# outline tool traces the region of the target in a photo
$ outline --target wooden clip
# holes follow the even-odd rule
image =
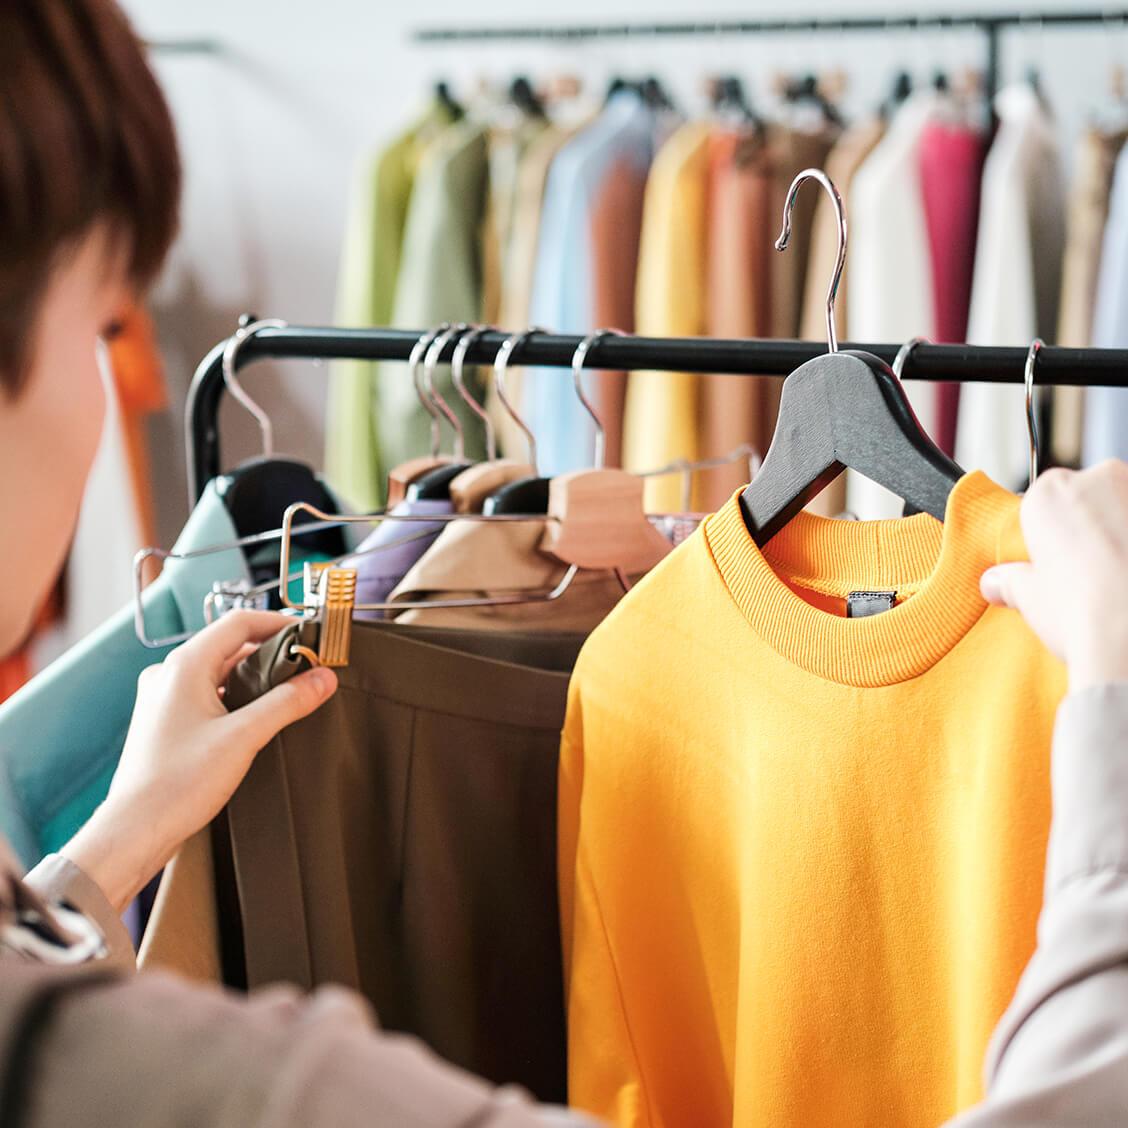
[[[348,665],[351,643],[351,625],[356,592],[357,573],[355,569],[343,569],[320,563],[307,562],[304,567],[305,603],[315,605],[320,626],[318,660],[322,666],[339,667]]]

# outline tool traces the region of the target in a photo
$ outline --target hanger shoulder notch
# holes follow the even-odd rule
[[[540,547],[566,563],[589,569],[621,569],[631,575],[647,571],[672,551],[672,545],[651,523],[643,507],[644,484],[641,479],[622,470],[580,470],[558,476],[550,481],[547,526]]]

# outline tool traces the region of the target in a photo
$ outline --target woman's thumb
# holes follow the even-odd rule
[[[990,604],[1020,610],[1025,592],[1032,573],[1032,565],[1027,562],[1015,562],[993,566],[983,573],[980,582],[980,589],[983,596]]]
[[[288,679],[259,698],[235,710],[232,716],[239,719],[241,731],[260,748],[270,741],[282,729],[311,713],[333,695],[337,687],[337,677],[331,669],[319,667]]]

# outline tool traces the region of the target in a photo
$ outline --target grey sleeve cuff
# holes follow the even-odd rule
[[[1055,726],[1052,769],[1053,821],[1047,854],[1046,899],[1075,878],[1103,871],[1128,871],[1128,683],[1110,683],[1091,687],[1066,697],[1059,707]]]
[[[109,903],[99,886],[79,867],[69,859],[59,854],[46,855],[25,877],[25,883],[47,902],[66,901],[95,924],[104,938],[108,951],[102,963],[108,968],[120,970],[133,970],[136,965],[136,958],[128,931]]]

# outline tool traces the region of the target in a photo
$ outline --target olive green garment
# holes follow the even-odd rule
[[[479,319],[482,297],[482,228],[486,210],[489,154],[487,131],[481,124],[465,120],[444,131],[422,154],[408,213],[392,321],[400,328],[428,329],[445,322],[473,322]],[[382,362],[377,368],[374,427],[383,466],[390,467],[430,450],[431,419],[415,391],[406,365],[401,362]],[[449,367],[443,366],[435,374],[436,387],[463,424],[467,460],[485,458],[484,428],[453,387]],[[451,451],[452,434],[444,422],[443,451]],[[469,370],[467,384],[481,397]]]
[[[335,318],[338,325],[353,327],[385,326],[391,322],[407,217],[419,160],[426,147],[451,123],[450,110],[437,100],[416,123],[386,147],[370,155],[359,169],[352,190],[340,268]],[[386,465],[381,458],[374,421],[376,408],[375,364],[344,359],[331,365],[325,437],[325,474],[336,490],[354,507],[368,510],[381,506],[385,493]]]

